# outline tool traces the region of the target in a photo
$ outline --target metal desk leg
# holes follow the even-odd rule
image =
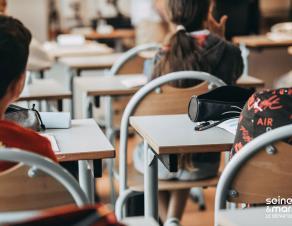
[[[115,147],[115,132],[113,122],[113,116],[112,101],[112,97],[110,96],[106,96],[105,98],[104,96],[105,104],[105,121],[106,135],[109,140],[114,147]],[[116,197],[114,181],[114,159],[108,159],[106,163],[107,163],[108,173],[109,171],[109,177],[111,189],[111,202],[114,207],[115,205]]]
[[[76,119],[82,119],[87,118],[87,108],[89,105],[89,97],[87,96],[87,92],[82,89],[83,88],[76,85],[78,84],[75,84],[74,87],[73,99],[72,99],[74,103],[73,105],[74,107],[74,113],[73,117]]]
[[[151,217],[157,220],[158,223],[158,161],[157,156],[154,155],[152,151],[148,145],[146,141],[144,141],[144,205],[145,211],[144,213],[145,217]]]
[[[249,72],[249,68],[248,59],[250,51],[248,49],[245,44],[240,44],[240,48],[243,60],[244,67],[243,76],[248,76]]]
[[[95,189],[94,178],[94,174],[93,161],[91,160],[80,160],[79,162],[78,160],[79,174],[79,183],[82,189],[88,197],[90,203],[94,204],[94,197]]]

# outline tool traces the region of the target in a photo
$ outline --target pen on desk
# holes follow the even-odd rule
[[[209,121],[205,123],[203,123],[196,127],[195,128],[196,131],[202,131],[216,126],[222,123],[231,119],[237,118],[239,117],[230,117],[232,118],[228,118],[218,121]]]
[[[221,121],[216,121],[212,123],[209,123],[209,124],[198,128],[197,131],[202,131],[216,126],[220,124],[221,123],[223,122]]]

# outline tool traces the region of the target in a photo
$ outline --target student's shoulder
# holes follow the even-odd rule
[[[208,38],[207,41],[207,45],[212,46],[217,46],[218,49],[218,46],[224,47],[225,51],[230,52],[228,53],[232,52],[237,54],[241,54],[241,52],[239,48],[229,41],[226,40],[220,37],[219,36],[212,33],[211,33]]]
[[[20,138],[28,140],[27,141],[27,142],[34,141],[49,143],[48,139],[40,135],[36,132],[30,129],[25,128],[11,121],[5,120],[0,120],[0,135],[6,134],[4,135],[7,136],[12,136],[16,138]]]

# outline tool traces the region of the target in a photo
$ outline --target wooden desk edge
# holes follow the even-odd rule
[[[179,154],[198,153],[202,153],[213,152],[217,153],[218,152],[223,152],[230,151],[233,145],[234,144],[210,144],[206,145],[197,145],[195,146],[197,147],[185,145],[187,146],[174,147],[162,146],[158,148],[157,149],[157,144],[155,152],[160,155],[169,154],[178,154],[178,150],[179,150]]]
[[[42,100],[57,100],[70,99],[72,98],[72,94],[71,94],[67,93],[69,94],[59,95],[52,95],[44,96],[46,95],[40,96],[42,95],[36,96],[25,96],[21,97],[16,101],[25,101]]]
[[[236,45],[244,44],[246,47],[251,48],[273,48],[286,47],[292,44],[292,42],[290,41],[286,41],[278,42],[268,39],[269,38],[263,35],[262,35],[260,36],[237,36],[232,39],[232,43]],[[265,38],[267,39],[266,42],[258,42],[258,43],[252,40],[252,38],[256,39],[257,38]]]
[[[117,30],[113,30],[111,33],[107,34],[102,34],[95,31],[90,32],[90,33],[85,35],[85,39],[87,40],[91,40],[104,39],[119,39],[130,38],[134,38],[136,34],[134,29],[115,29]]]
[[[114,149],[110,150],[106,150],[102,152],[101,151],[97,153],[92,152],[76,153],[77,152],[70,153],[66,153],[56,152],[55,154],[59,162],[73,161],[84,160],[100,160],[104,159],[115,158],[116,157],[116,153]],[[97,156],[98,154],[98,158]]]
[[[102,91],[104,90],[96,91],[88,91],[87,94],[89,96],[120,96],[124,95],[122,96],[127,96],[135,94],[139,89],[139,88],[135,89],[117,90],[106,90]]]

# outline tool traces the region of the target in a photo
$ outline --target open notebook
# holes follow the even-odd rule
[[[52,148],[54,152],[60,152],[60,150],[58,146],[57,142],[55,138],[52,134],[41,134],[41,136],[45,137],[50,141]]]
[[[217,127],[221,128],[233,134],[234,136],[236,133],[239,121],[239,118],[234,118],[229,120],[228,120],[221,123],[222,124],[217,125]]]

